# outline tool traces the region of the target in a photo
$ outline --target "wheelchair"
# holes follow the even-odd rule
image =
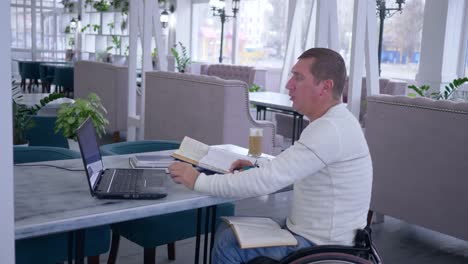
[[[247,264],[310,264],[314,263],[319,264],[382,264],[382,261],[377,251],[372,242],[371,235],[371,231],[370,227],[366,227],[366,228],[358,230],[355,239],[355,246],[328,245],[316,246],[301,249],[289,255],[278,261],[267,257],[258,257],[248,262]]]

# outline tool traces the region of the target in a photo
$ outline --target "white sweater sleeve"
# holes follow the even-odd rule
[[[297,143],[283,152],[270,162],[267,163],[260,168],[255,168],[237,173],[220,175],[222,174],[210,175],[200,174],[195,184],[194,189],[198,191],[208,193],[219,196],[232,197],[252,197],[262,195],[269,194],[293,183],[297,180],[304,178],[319,170],[325,166],[321,159],[317,157],[313,151],[298,141]]]

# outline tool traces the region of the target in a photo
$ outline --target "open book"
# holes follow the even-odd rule
[[[293,246],[297,245],[297,240],[288,230],[282,229],[278,223],[269,218],[261,217],[242,217],[232,216],[230,217],[221,217],[225,222],[229,224],[235,235],[240,247],[243,249],[248,248],[266,247],[279,246]]]
[[[228,173],[231,166],[233,162],[239,159],[249,160],[253,163],[255,163],[255,158],[250,157],[243,155],[231,152],[220,148],[211,147],[203,143],[193,139],[189,137],[184,137],[179,149],[175,151],[171,156],[175,158],[214,172],[221,173]]]
[[[129,158],[129,162],[132,168],[167,168],[175,161],[172,157],[167,154],[138,154]]]

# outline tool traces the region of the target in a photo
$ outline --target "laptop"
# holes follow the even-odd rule
[[[167,177],[166,169],[134,169],[104,168],[101,155],[99,148],[95,129],[90,118],[87,118],[77,130],[78,141],[90,189],[92,196],[102,199],[158,199],[167,196],[165,184]]]

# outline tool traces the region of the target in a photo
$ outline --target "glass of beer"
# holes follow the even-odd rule
[[[261,156],[262,152],[262,145],[263,129],[261,128],[250,128],[249,145],[249,151],[248,153],[250,156],[257,157]]]

